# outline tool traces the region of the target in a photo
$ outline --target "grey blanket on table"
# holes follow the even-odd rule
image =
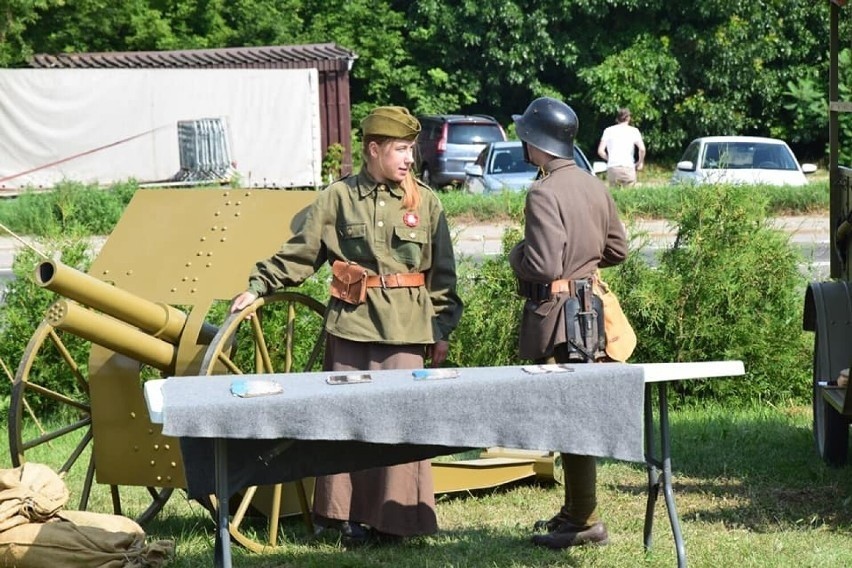
[[[243,376],[239,379],[271,379],[283,385],[283,393],[243,399],[230,394],[231,376],[171,378],[163,386],[163,434],[180,437],[189,493],[195,497],[213,492],[213,438],[228,438],[229,485],[234,492],[248,485],[262,485],[306,477],[396,464],[476,448],[497,446],[562,452],[644,462],[642,426],[644,389],[643,370],[632,365],[614,364],[574,365],[572,371],[530,375],[520,367],[461,368],[459,378],[415,381],[410,370],[373,371],[371,384],[327,385],[328,372]]]

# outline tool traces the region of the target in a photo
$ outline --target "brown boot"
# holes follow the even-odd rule
[[[564,524],[571,524],[570,519],[565,511],[564,507],[554,516],[547,520],[539,520],[534,523],[533,529],[536,531],[551,532],[555,531]]]
[[[554,531],[543,535],[534,535],[531,540],[534,544],[553,549],[562,549],[575,546],[590,545],[602,546],[608,544],[608,534],[605,526],[601,521],[588,526],[579,526],[568,524],[563,524]]]

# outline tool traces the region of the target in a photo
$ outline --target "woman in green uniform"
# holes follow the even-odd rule
[[[303,226],[273,257],[257,263],[249,278],[248,289],[232,300],[231,312],[242,310],[257,298],[283,287],[299,285],[323,264],[355,263],[366,270],[366,294],[362,302],[333,293],[326,320],[327,339],[324,370],[343,371],[423,367],[427,358],[437,367],[447,358],[449,335],[457,325],[464,307],[456,292],[455,261],[449,229],[440,201],[428,187],[418,182],[412,173],[414,144],[421,127],[418,121],[403,107],[376,107],[362,122],[362,171],[331,183],[309,208]],[[317,478],[313,515],[318,526],[338,528],[349,543],[361,543],[376,535],[410,536],[435,533],[437,528],[430,462],[424,461]]]

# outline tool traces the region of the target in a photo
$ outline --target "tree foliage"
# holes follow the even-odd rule
[[[644,129],[643,137],[655,141],[655,150],[679,150],[686,133],[682,125],[673,122],[665,111],[679,100],[683,90],[680,74],[680,64],[671,52],[669,39],[644,35],[637,37],[633,45],[604,59],[601,64],[581,70],[578,76],[587,84],[591,106],[599,109],[609,116],[615,116],[620,106],[628,106],[632,113],[642,118],[638,125]]]
[[[403,104],[418,112],[476,112],[494,115],[507,125],[535,96],[558,96],[573,105],[581,119],[580,142],[592,148],[617,107],[629,106],[646,139],[652,159],[674,160],[691,137],[712,134],[761,134],[788,138],[809,157],[824,154],[826,113],[815,113],[814,101],[826,99],[829,2],[707,0],[696,4],[665,0],[418,0],[233,0],[0,0],[0,65],[23,67],[34,53],[178,49],[335,42],[359,55],[351,72],[353,119],[357,124],[372,104]],[[841,37],[849,37],[852,29],[849,7],[843,9]],[[842,80],[850,86],[848,62]]]
[[[795,143],[812,141],[816,143],[822,142],[826,155],[828,151],[828,131],[825,121],[828,111],[828,99],[825,94],[817,73],[813,70],[809,70],[798,77],[787,82],[787,88],[784,93],[785,99],[784,108],[791,116],[788,133],[789,139]],[[852,141],[852,114],[839,114],[838,120],[840,141]],[[845,48],[838,55],[840,68],[848,73],[852,72],[852,50]],[[849,143],[840,145],[839,150],[840,164],[852,164],[852,147]],[[843,101],[852,101],[852,81],[839,84],[839,98]]]

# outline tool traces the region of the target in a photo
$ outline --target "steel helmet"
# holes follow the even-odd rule
[[[522,115],[512,115],[518,136],[522,141],[534,146],[547,153],[560,158],[573,158],[573,143],[578,127],[578,118],[572,108],[563,102],[550,97],[541,97],[532,101]]]

